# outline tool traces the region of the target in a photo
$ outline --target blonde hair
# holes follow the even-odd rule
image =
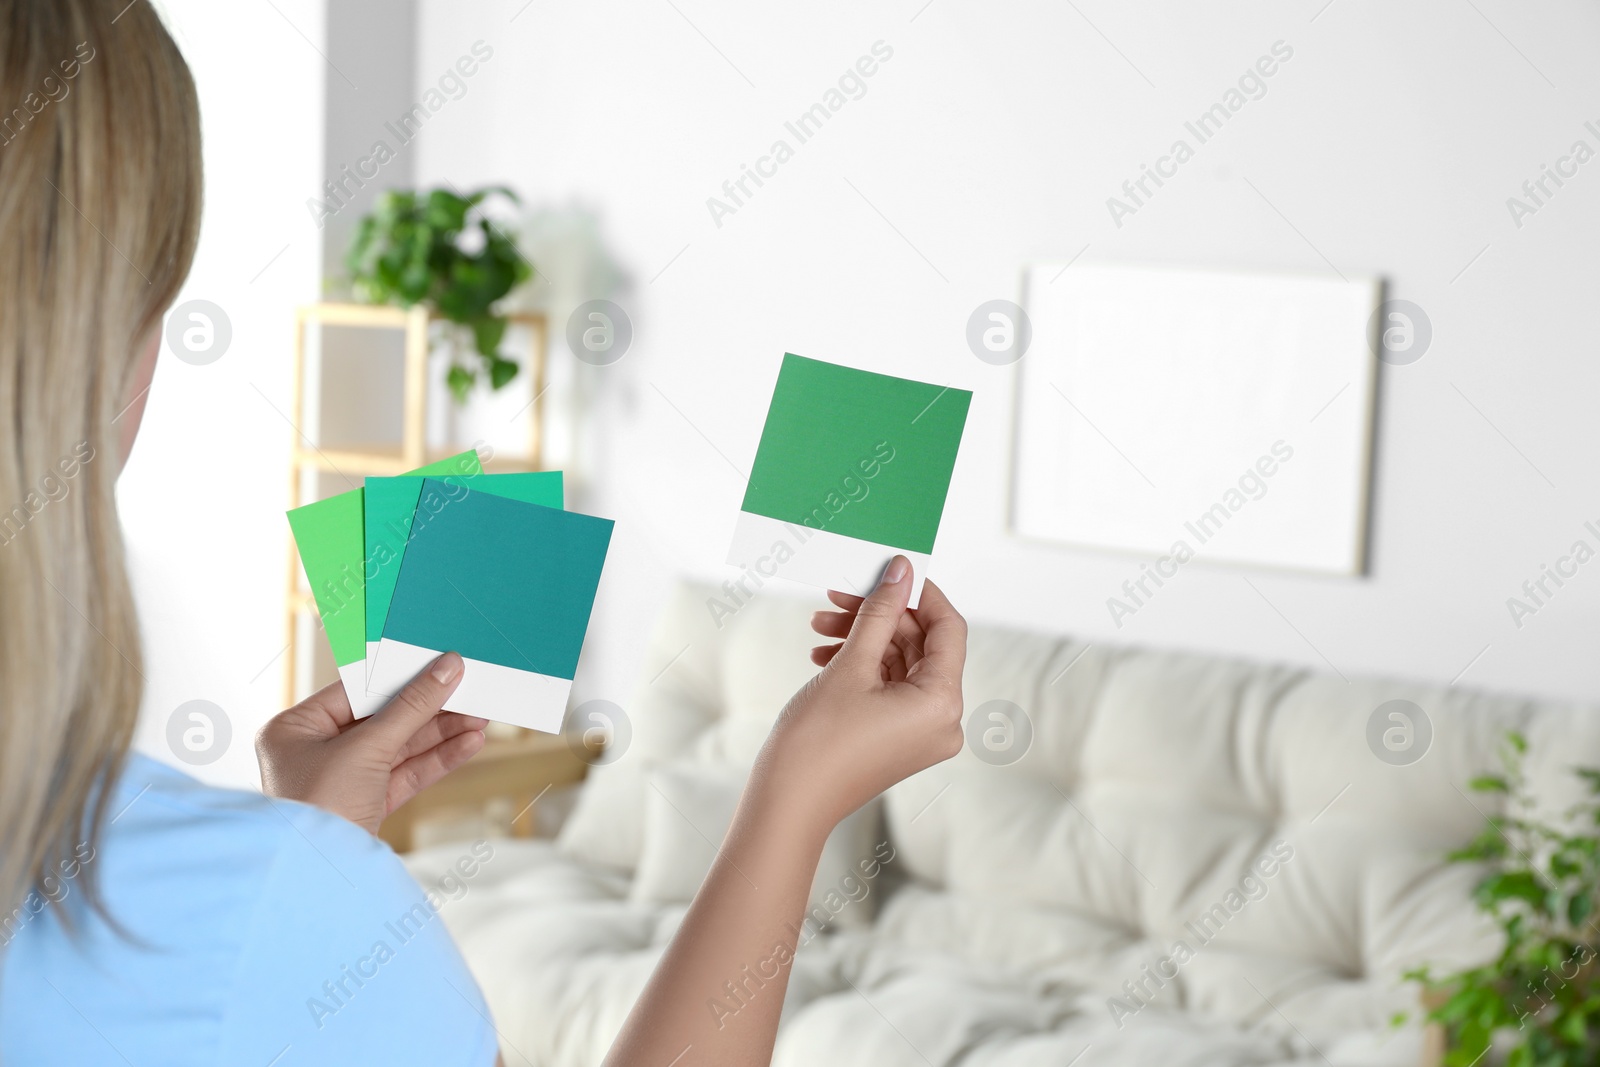
[[[130,742],[142,693],[138,632],[113,495],[119,460],[117,419],[128,401],[137,355],[153,337],[190,267],[198,236],[201,190],[199,113],[193,80],[180,52],[148,3],[119,0],[0,0],[0,752],[0,927],[42,883],[71,876],[88,901],[99,906],[92,848],[109,814],[110,792],[99,787],[119,772]]]

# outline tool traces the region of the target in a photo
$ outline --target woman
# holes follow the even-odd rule
[[[355,723],[337,684],[273,719],[257,738],[265,796],[212,789],[128,750],[140,696],[138,637],[113,504],[114,479],[135,439],[158,348],[161,319],[187,274],[197,238],[201,192],[198,109],[191,76],[149,4],[119,0],[0,0],[0,105],[18,108],[0,119],[0,455],[0,503],[19,501],[0,526],[0,975],[0,1063],[143,1064],[494,1063],[497,1041],[485,1002],[419,887],[373,833],[386,814],[481,748],[483,721],[439,711],[464,674],[460,656],[445,654],[374,718]],[[931,582],[917,611],[907,611],[911,568],[898,556],[867,600],[837,594],[812,625],[833,642],[812,652],[822,670],[784,708],[757,762],[720,856],[616,1041],[611,1063],[752,1064],[770,1059],[786,980],[733,1017],[717,1020],[704,1006],[729,976],[782,945],[791,952],[823,841],[838,820],[890,785],[958,751],[966,625]],[[71,468],[70,493],[50,491]]]

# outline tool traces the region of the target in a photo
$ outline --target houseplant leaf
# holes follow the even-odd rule
[[[345,260],[354,291],[365,300],[408,307],[423,305],[439,317],[470,328],[491,389],[500,389],[516,376],[518,364],[500,355],[508,321],[494,306],[534,274],[533,269],[517,248],[514,238],[492,224],[481,208],[494,196],[519,204],[516,194],[503,187],[486,187],[464,195],[446,187],[422,193],[396,189],[380,195],[372,212],[359,221]],[[463,401],[479,379],[477,372],[453,363],[447,378],[453,397]],[[470,252],[461,237],[470,230],[479,239]]]

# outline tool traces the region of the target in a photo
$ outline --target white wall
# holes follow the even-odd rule
[[[675,573],[729,577],[721,562],[744,485],[733,469],[752,457],[779,355],[787,350],[972,389],[977,394],[938,546],[937,576],[969,616],[1134,643],[1205,648],[1239,655],[1588,699],[1600,697],[1600,561],[1589,564],[1519,631],[1505,601],[1581,536],[1585,519],[1600,519],[1593,408],[1600,366],[1591,356],[1600,162],[1590,164],[1519,230],[1504,201],[1580,137],[1600,148],[1582,121],[1600,116],[1599,80],[1585,46],[1600,30],[1600,13],[1572,0],[1529,8],[1502,0],[1248,2],[1200,7],[1182,2],[976,5],[945,0],[765,7],[730,2],[527,4],[522,0],[419,0],[418,85],[427,84],[481,37],[496,50],[467,95],[423,132],[417,182],[512,183],[537,206],[581,202],[596,210],[635,287],[622,301],[635,319],[635,349],[602,380],[612,407],[597,429],[604,463],[590,507],[621,521],[580,690],[624,702],[633,683],[643,626]],[[1336,581],[1193,565],[1118,632],[1104,604],[1138,568],[1130,557],[1019,543],[1003,529],[1010,376],[973,358],[963,340],[968,313],[983,300],[1015,294],[1021,263],[1084,259],[1378,274],[1431,316],[1436,339],[1420,363],[1382,371],[1370,576]],[[1280,39],[1294,58],[1148,205],[1116,227],[1105,204]],[[705,204],[880,39],[894,58],[735,215],[715,226]]]
[[[211,781],[246,786],[259,782],[251,738],[264,719],[279,709],[287,530],[283,512],[287,495],[289,357],[293,307],[319,297],[322,242],[304,206],[305,191],[321,184],[324,0],[277,0],[271,5],[219,5],[201,0],[165,0],[164,10],[198,82],[205,140],[206,201],[201,243],[193,272],[178,302],[204,298],[220,306],[232,322],[233,342],[221,360],[195,367],[162,350],[139,441],[119,484],[119,501],[145,636],[146,695],[136,745],[157,757],[176,762],[166,740],[167,719],[179,705],[198,698],[218,705],[231,723],[232,741],[215,763],[185,769]]]

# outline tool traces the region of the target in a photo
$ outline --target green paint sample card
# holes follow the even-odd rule
[[[917,575],[910,604],[917,605],[935,542],[972,396],[970,392],[785,354],[754,462],[728,561],[748,571],[746,578],[757,585],[773,575],[808,584],[864,594],[875,585],[885,565],[897,552],[909,557]]]
[[[353,708],[359,716],[376,710],[367,697],[365,682],[366,631],[365,610],[366,563],[364,517],[364,490],[355,489],[289,511],[287,515],[307,580],[327,634],[336,665]],[[468,451],[418,469],[412,474],[459,475],[482,473],[481,463],[476,451]]]
[[[373,668],[371,690],[382,695],[397,692],[444,651],[457,651],[467,661],[463,679],[444,709],[559,733],[612,532],[613,522],[482,491],[479,479],[425,480],[419,499],[435,496],[444,503],[423,522],[421,512],[402,559]]]

